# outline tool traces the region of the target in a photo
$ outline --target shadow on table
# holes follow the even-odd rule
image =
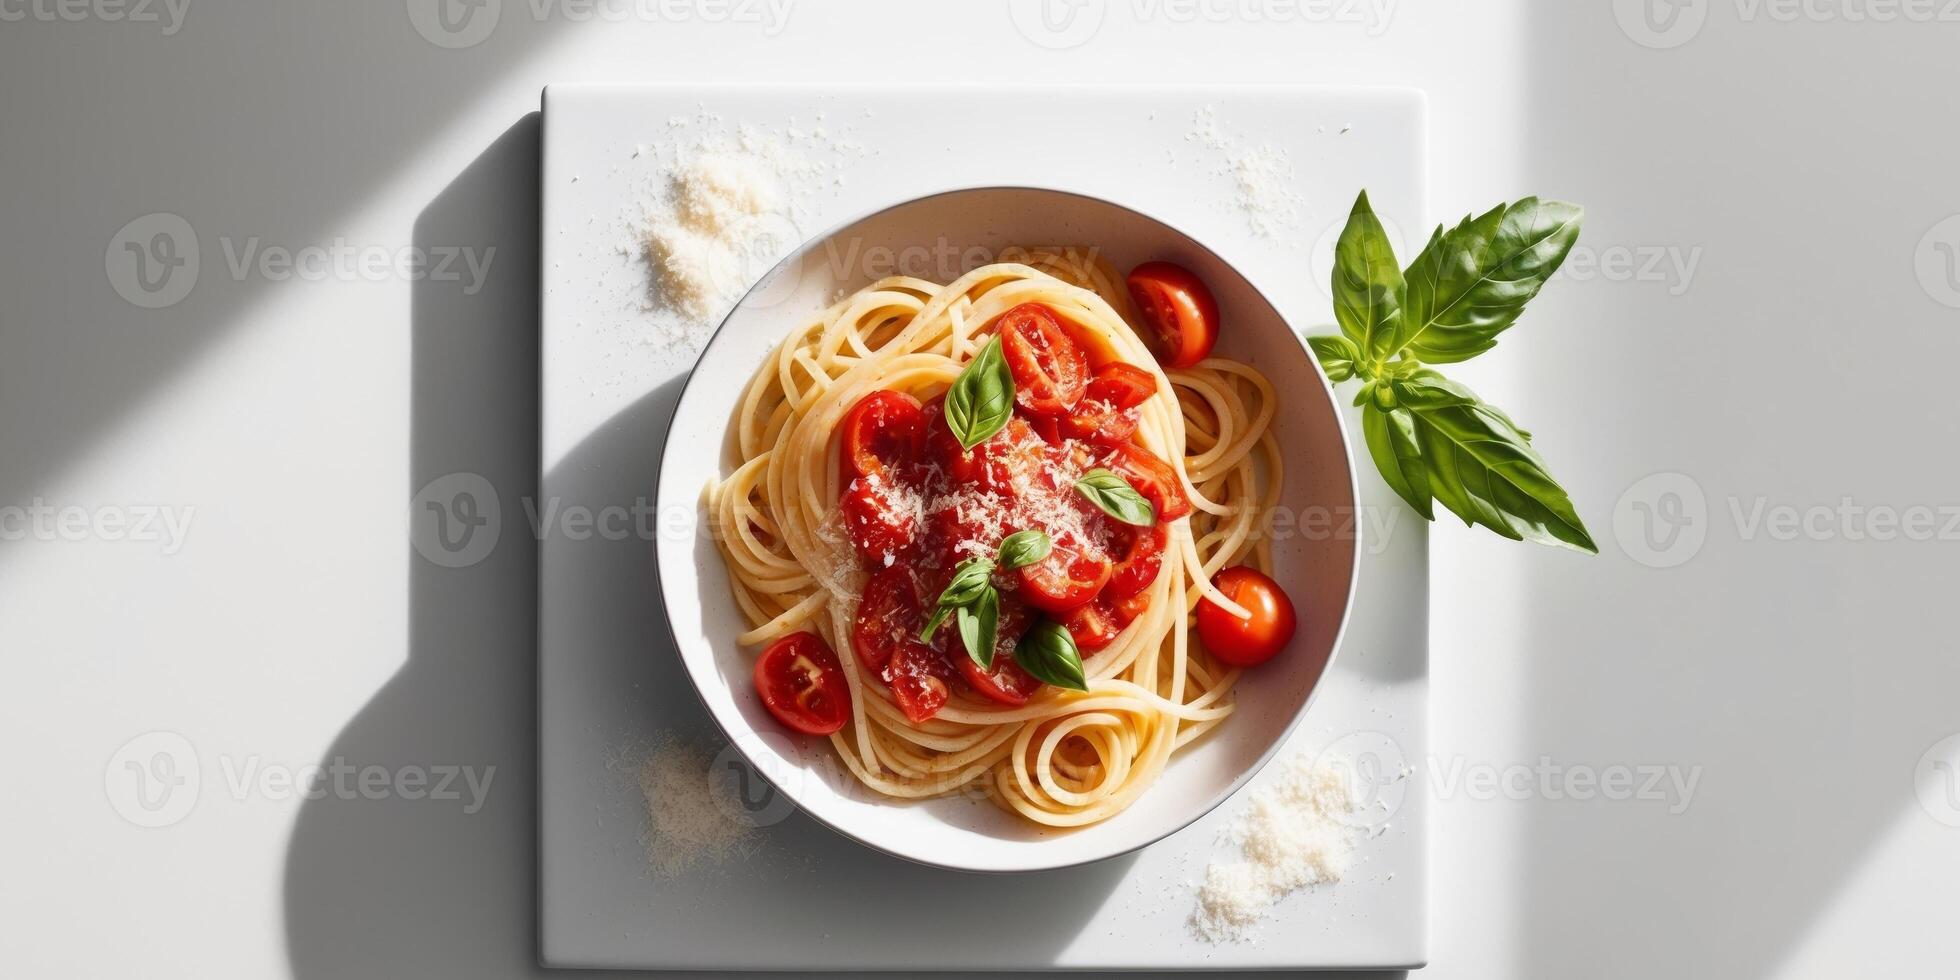
[[[0,234],[0,291],[7,299],[0,381],[12,404],[34,408],[0,417],[8,461],[0,470],[0,499],[22,499],[50,490],[132,413],[190,370],[265,304],[317,287],[303,276],[280,276],[252,263],[269,248],[334,247],[354,219],[420,155],[500,78],[566,32],[569,19],[504,16],[498,23],[494,4],[456,5],[447,25],[411,21],[438,4],[419,2],[373,7],[343,3],[172,5],[187,15],[170,31],[163,4],[139,5],[165,24],[145,26],[133,8],[126,23],[42,24],[12,16],[0,31],[0,62],[34,90],[0,102],[0,171],[19,189],[0,200],[0,229],[35,232]],[[196,246],[200,264],[166,269],[160,283],[190,282],[188,295],[160,309],[141,308],[119,297],[105,276],[105,255],[124,224],[154,213],[176,214],[188,223],[196,240],[144,241],[186,255]],[[398,323],[347,324],[351,334],[378,339],[396,335]],[[395,250],[406,242],[355,240],[351,245]],[[262,322],[253,330],[302,329],[304,324]],[[446,34],[494,23],[490,36]]]
[[[1951,315],[1914,287],[1913,244],[1954,207],[1951,133],[1918,124],[1951,92],[1960,24],[1745,20],[1724,4],[1650,4],[1648,22],[1619,21],[1606,4],[1532,3],[1525,190],[1580,201],[1589,209],[1581,244],[1597,255],[1662,256],[1659,270],[1554,281],[1492,360],[1521,364],[1525,395],[1546,409],[1523,414],[1600,539],[1596,559],[1534,551],[1499,559],[1519,570],[1527,744],[1558,748],[1560,763],[1661,765],[1700,782],[1687,799],[1533,800],[1516,893],[1524,976],[1669,975],[1688,962],[1708,976],[1779,976],[1821,934],[1902,819],[1919,819],[1909,775],[1924,749],[1953,730],[1954,659],[1943,617],[1958,576],[1951,552],[1937,544],[1748,532],[1748,512],[1763,505],[1902,505],[1935,498],[1960,475],[1951,453],[1923,451],[1950,440],[1951,397],[1943,387],[1888,386],[1882,398],[1846,379],[1884,377],[1903,350],[1915,364],[1949,363],[1960,351]],[[1837,934],[1875,969],[1912,958],[1892,940]],[[1827,355],[1850,330],[1861,342]],[[1615,499],[1640,523],[1616,522]]]

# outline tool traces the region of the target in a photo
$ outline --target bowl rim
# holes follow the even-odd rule
[[[653,565],[666,637],[687,678],[689,689],[719,733],[758,777],[815,823],[856,844],[920,866],[964,873],[1009,875],[1079,868],[1140,851],[1184,830],[1230,800],[1270,764],[1297,729],[1320,694],[1328,674],[1338,660],[1351,621],[1357,593],[1366,522],[1357,520],[1350,541],[1346,594],[1326,662],[1305,697],[1261,756],[1201,807],[1154,836],[1111,851],[1063,863],[1000,867],[985,867],[935,860],[899,850],[842,828],[803,805],[797,797],[776,784],[708,701],[689,666],[670,616],[665,615],[667,589],[656,546]],[[674,442],[675,424],[692,388],[702,359],[749,299],[783,272],[846,229],[897,209],[944,197],[989,191],[1028,192],[1076,198],[1124,211],[1166,228],[1212,259],[1232,270],[1287,328],[1287,334],[1303,350],[1334,414],[1351,503],[1358,509],[1362,500],[1353,444],[1332,385],[1302,334],[1258,284],[1234,263],[1184,228],[1139,207],[1078,190],[1029,184],[983,182],[912,195],[855,213],[809,236],[755,280],[709,333],[685,376],[661,440],[653,481],[656,500]]]

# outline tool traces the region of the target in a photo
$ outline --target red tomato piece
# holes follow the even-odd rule
[[[1179,477],[1169,464],[1149,451],[1133,444],[1115,446],[1104,459],[1104,466],[1123,477],[1131,486],[1152,503],[1161,522],[1173,521],[1189,514],[1192,506]]]
[[[1126,598],[1142,592],[1155,581],[1161,569],[1163,552],[1168,542],[1168,530],[1161,521],[1149,528],[1141,528],[1115,522],[1110,523],[1112,535],[1121,551],[1104,592],[1105,596],[1113,600]]]
[[[1089,369],[1086,357],[1046,306],[1028,303],[1010,309],[999,318],[997,331],[1002,341],[1002,352],[1014,382],[1016,404],[1031,415],[1059,417],[1068,412],[1082,396],[1088,381]]]
[[[1126,626],[1147,610],[1150,604],[1150,597],[1146,591],[1111,601],[1112,614],[1119,627]]]
[[[966,453],[946,422],[943,409],[944,395],[939,395],[923,404],[922,411],[924,422],[925,440],[923,453],[925,462],[938,462],[942,467],[949,467],[963,460]]]
[[[920,402],[909,394],[880,389],[863,396],[846,414],[840,424],[840,482],[845,485],[859,477],[876,474],[892,478],[909,470],[922,453],[925,441],[926,421]]]
[[[1268,661],[1289,643],[1296,631],[1296,616],[1290,600],[1280,586],[1263,573],[1246,566],[1235,566],[1221,571],[1212,580],[1216,589],[1251,613],[1250,619],[1241,619],[1208,598],[1199,601],[1196,613],[1199,635],[1207,650],[1226,664],[1244,667],[1254,666]]]
[[[1144,339],[1161,365],[1168,368],[1187,368],[1195,365],[1209,355],[1216,341],[1220,320],[1216,300],[1202,281],[1187,269],[1169,262],[1148,262],[1136,267],[1127,278],[1128,289],[1145,323]]]
[[[902,501],[910,492],[903,484],[875,474],[853,480],[840,502],[845,530],[863,561],[870,567],[884,567],[893,563],[911,547],[918,533],[917,519]]]
[[[1035,433],[1050,447],[1058,447],[1063,445],[1064,436],[1061,431],[1061,424],[1059,420],[1053,417],[1041,416],[1030,416],[1026,420]]]
[[[1066,536],[1055,541],[1049,555],[1037,562],[1019,569],[1020,587],[1017,594],[1030,605],[1047,612],[1062,613],[1088,602],[1096,596],[1110,579],[1112,567],[1108,560],[1089,553],[1081,542]]]
[[[907,719],[915,723],[926,721],[938,713],[950,696],[946,680],[952,672],[945,659],[936,650],[918,643],[909,643],[900,646],[895,652],[884,673],[896,703]]]
[[[916,642],[917,633],[924,624],[922,613],[923,605],[909,567],[896,564],[871,576],[863,590],[853,630],[852,644],[861,664],[874,675],[880,675],[898,648],[907,642]]]
[[[765,649],[756,662],[753,674],[755,686],[766,708],[781,722],[792,729],[809,734],[824,735],[841,730],[851,713],[848,685],[836,656],[820,637],[811,632],[798,632],[780,638]]]
[[[992,670],[983,668],[966,655],[963,647],[950,655],[970,687],[981,696],[998,703],[1014,706],[1024,705],[1043,684],[1019,666],[1013,658],[1013,649],[1034,619],[1033,614],[1023,603],[1007,597],[1002,602],[998,620],[997,635]]]
[[[950,456],[946,457],[944,468],[950,485],[971,484],[984,491],[1010,496],[1016,494],[1016,487],[1026,480],[1044,476],[1043,462],[1046,445],[1026,420],[1017,416],[1010,418],[1001,430],[969,451],[961,451],[955,441]]]
[[[1139,406],[1156,392],[1156,379],[1148,372],[1127,363],[1113,362],[1099,369],[1072,413],[1061,421],[1060,428],[1064,437],[1087,440],[1101,445],[1112,446],[1128,441],[1139,421]]]
[[[1110,602],[1104,598],[1097,598],[1063,614],[1060,618],[1061,625],[1066,628],[1079,651],[1086,654],[1104,649],[1114,641],[1122,628],[1117,622]]]

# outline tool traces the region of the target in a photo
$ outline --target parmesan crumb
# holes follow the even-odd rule
[[[1347,871],[1353,840],[1349,817],[1357,808],[1346,761],[1301,753],[1284,762],[1279,780],[1253,794],[1226,834],[1240,848],[1242,860],[1209,865],[1188,923],[1194,935],[1208,942],[1244,941],[1252,937],[1253,928],[1280,899],[1297,890],[1340,880]]]
[[[754,827],[731,818],[728,813],[741,811],[741,801],[716,799],[718,790],[709,779],[715,753],[709,745],[661,732],[642,762],[637,776],[647,810],[647,830],[643,840],[648,867],[660,877],[673,877],[701,864],[716,864],[745,859],[758,852],[763,839]]]
[[[1220,126],[1214,107],[1206,106],[1193,114],[1193,128],[1185,138],[1212,154],[1215,162],[1213,173],[1225,177],[1233,189],[1235,203],[1245,218],[1249,228],[1258,238],[1282,242],[1298,223],[1302,197],[1294,187],[1295,172],[1289,155],[1285,150],[1268,145],[1249,146]]]

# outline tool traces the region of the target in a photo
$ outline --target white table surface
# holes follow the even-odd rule
[[[110,20],[110,5],[8,7],[0,36],[0,423],[0,506],[190,516],[187,534],[21,527],[26,510],[0,512],[0,735],[9,747],[0,972],[15,976],[502,977],[534,974],[533,548],[519,534],[469,569],[438,568],[405,545],[404,505],[437,475],[477,471],[513,500],[533,480],[536,442],[511,437],[535,411],[535,213],[535,138],[522,120],[547,82],[615,80],[1019,80],[1413,85],[1430,91],[1432,212],[1448,215],[1536,191],[1588,205],[1584,256],[1494,352],[1459,373],[1527,424],[1603,545],[1597,559],[1523,547],[1443,524],[1433,534],[1432,976],[1952,976],[1960,852],[1944,739],[1960,730],[1951,609],[1956,551],[1942,515],[1903,534],[1888,518],[1960,499],[1950,394],[1936,367],[1960,348],[1951,98],[1960,25],[1872,2],[1659,4],[1539,2],[1399,3],[1375,26],[1276,4],[1186,7],[1089,0],[1058,31],[1016,30],[1018,5],[795,2],[783,23],[580,19],[577,6],[504,0],[480,44],[442,48],[424,37],[429,5],[192,3],[178,21]],[[292,275],[226,253],[335,244],[362,255],[424,244],[499,250],[480,291],[443,293],[389,272]],[[126,223],[159,211],[184,217],[201,243],[199,278],[181,303],[151,310],[123,301],[104,272]],[[456,764],[490,780],[479,808],[381,791],[302,801],[278,777],[333,758],[394,773]],[[144,811],[127,760],[197,759],[199,792]],[[1693,791],[1568,793],[1619,768],[1675,774]]]

